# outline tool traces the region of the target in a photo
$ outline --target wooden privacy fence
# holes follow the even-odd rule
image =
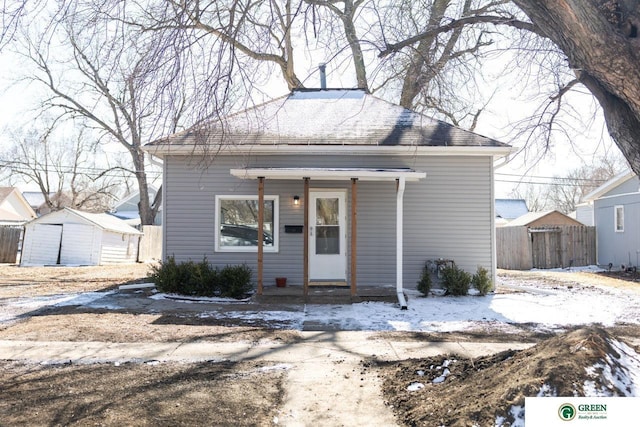
[[[496,229],[497,267],[503,269],[526,270],[533,268],[539,268],[543,269],[593,265],[596,263],[596,238],[595,227],[583,226],[564,226],[530,227],[524,226],[520,227],[501,227]]]
[[[8,227],[0,226],[0,263],[13,263],[17,262],[17,257],[19,249],[21,233],[22,233],[22,227],[6,226]]]
[[[147,262],[155,260],[160,260],[162,256],[162,226],[143,225],[141,231],[144,233],[139,242],[138,259],[139,262]]]

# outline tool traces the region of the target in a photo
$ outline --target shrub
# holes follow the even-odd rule
[[[252,274],[251,270],[247,265],[243,264],[244,265],[231,266],[227,266],[220,271],[219,275],[221,294],[221,296],[239,299],[252,290],[251,278]]]
[[[247,265],[228,266],[220,270],[211,266],[205,257],[201,262],[197,263],[190,261],[178,263],[172,255],[164,262],[152,267],[150,278],[154,281],[156,288],[162,292],[194,296],[219,296],[237,298],[241,298],[252,289],[251,278],[251,270]]]
[[[479,266],[476,273],[473,275],[472,282],[473,287],[478,290],[480,295],[484,296],[488,293],[493,289],[493,284],[488,272],[484,267]]]
[[[442,269],[442,284],[445,289],[445,295],[451,295],[458,296],[467,295],[471,282],[472,278],[471,274],[455,266],[448,266]]]
[[[417,290],[421,292],[423,295],[427,296],[431,289],[432,285],[432,281],[430,272],[427,265],[426,263],[423,269],[420,280],[418,281]]]

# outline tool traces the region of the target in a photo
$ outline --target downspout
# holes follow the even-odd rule
[[[405,178],[400,176],[397,180],[396,225],[396,290],[398,301],[402,310],[407,310],[407,304],[403,290],[403,198],[405,187]]]

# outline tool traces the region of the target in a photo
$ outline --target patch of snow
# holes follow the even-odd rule
[[[192,296],[188,296],[176,294],[158,293],[155,294],[148,297],[155,300],[177,300],[181,302],[188,303],[245,303],[251,300],[250,298],[238,299],[222,297],[212,297]]]
[[[607,270],[595,265],[588,265],[590,266],[568,267],[564,268],[544,269],[538,269],[534,268],[529,271],[546,272],[565,272],[569,273],[574,272],[589,272],[593,273],[606,271]]]
[[[258,368],[257,371],[262,372],[283,371],[284,371],[288,370],[292,368],[292,365],[283,363],[279,364],[278,364],[270,366],[266,366]]]
[[[545,383],[542,386],[536,397],[556,397],[557,393],[555,389],[551,386],[550,385]]]
[[[510,413],[514,419],[514,421],[511,425],[511,427],[524,427],[525,425],[525,410],[524,406],[521,406],[515,405],[510,408]]]
[[[108,303],[102,304],[98,301],[103,298],[114,294],[116,291],[109,291],[105,292],[87,292],[68,296],[59,300],[59,301],[52,305],[57,307],[72,306],[86,306],[96,308],[117,309],[121,307]]]
[[[617,340],[613,340],[609,343],[615,348],[619,355],[617,358],[612,354],[606,354],[603,362],[597,363],[590,367],[586,368],[587,374],[592,379],[586,380],[583,385],[583,389],[585,396],[602,397],[623,396],[632,397],[637,396],[640,391],[640,357],[636,351],[624,343]]]
[[[515,421],[511,423],[506,424],[511,427],[525,427],[524,420],[524,415],[525,411],[524,406],[515,405],[510,407],[508,411]],[[497,416],[493,427],[504,427],[507,422],[507,417]]]
[[[436,384],[444,382],[446,379],[450,374],[450,370],[447,368],[445,368],[443,372],[440,376],[433,379],[432,382],[432,383]]]
[[[407,391],[414,392],[412,391],[417,391],[424,388],[424,384],[423,384],[419,382],[413,382],[407,387]]]

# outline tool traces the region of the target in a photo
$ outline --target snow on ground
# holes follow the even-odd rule
[[[303,311],[255,311],[227,310],[224,315],[231,318],[250,321],[259,319],[285,324],[300,330],[304,323],[341,330],[363,330],[445,332],[462,331],[485,326],[506,331],[517,332],[524,323],[538,330],[556,330],[571,326],[595,324],[611,326],[617,323],[640,324],[640,295],[632,291],[599,286],[574,284],[570,287],[549,286],[535,280],[509,279],[499,278],[499,286],[516,292],[491,294],[484,297],[472,295],[462,297],[440,296],[424,297],[416,291],[408,291],[408,310],[399,310],[397,304],[377,302],[366,302],[348,305],[306,305]],[[201,317],[216,317],[220,313],[210,311],[201,313]]]
[[[416,290],[407,290],[408,310],[402,310],[394,303],[373,302],[339,305],[318,304],[279,306],[258,306],[248,300],[241,301],[216,298],[195,298],[175,300],[177,304],[189,304],[191,314],[199,304],[203,310],[196,314],[202,317],[228,318],[251,323],[262,322],[274,328],[348,330],[448,332],[485,328],[516,333],[524,326],[541,331],[558,330],[571,326],[596,324],[611,326],[617,323],[640,324],[640,294],[629,289],[575,283],[570,286],[556,286],[545,284],[544,278],[498,277],[498,288],[508,291],[483,296],[471,295],[462,297],[434,296],[424,297]],[[119,294],[115,291],[28,298],[14,298],[0,302],[0,323],[9,322],[18,316],[49,306],[61,306],[80,305],[85,307],[111,309],[126,308],[126,301],[130,294]],[[154,301],[166,302],[174,296],[159,293],[148,298],[137,294],[136,298],[146,298],[150,310]]]
[[[8,298],[0,302],[0,324],[13,321],[20,317],[44,308],[51,307],[76,306],[76,305],[89,306],[96,308],[114,309],[119,308],[112,305],[100,305],[99,301],[110,295],[114,294],[114,290],[105,292],[90,292],[42,296],[18,298]]]

